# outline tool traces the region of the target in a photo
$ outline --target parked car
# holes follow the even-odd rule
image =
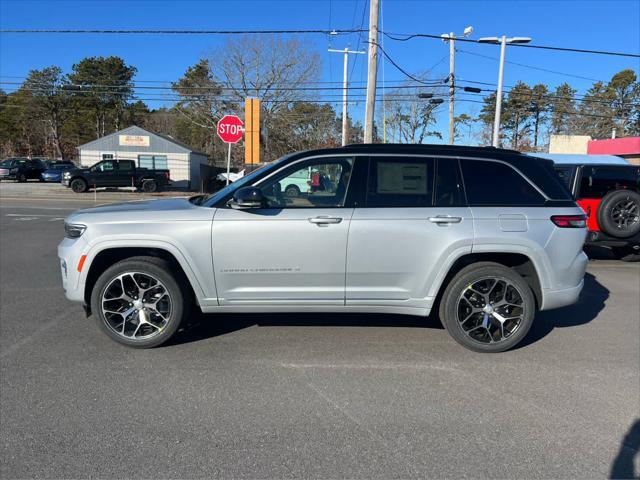
[[[131,347],[152,347],[164,343],[176,333],[192,307],[208,312],[377,312],[425,316],[436,311],[451,336],[466,348],[482,352],[499,352],[513,347],[522,340],[533,323],[536,310],[548,310],[575,303],[581,290],[588,257],[581,251],[586,235],[586,218],[554,171],[552,162],[494,148],[383,144],[359,145],[295,153],[251,173],[212,195],[107,205],[76,211],[65,220],[66,237],[58,247],[64,289],[69,300],[81,302],[109,337]],[[289,197],[282,188],[309,168],[333,179],[334,187]]]
[[[0,162],[0,180],[15,180],[19,182],[25,182],[31,179],[37,179],[42,181],[41,175],[46,170],[46,166],[41,160],[24,158],[10,158]]]
[[[59,163],[54,163],[49,165],[49,168],[42,173],[42,177],[43,181],[48,182],[56,182],[60,183],[62,180],[62,175],[65,171],[70,170],[76,168],[75,164],[71,162],[61,162]]]
[[[133,186],[144,192],[154,192],[171,183],[169,169],[150,169],[137,167],[133,160],[104,160],[92,166],[76,168],[65,171],[62,175],[62,183],[77,193],[86,192],[89,188],[112,187],[122,187]]]
[[[578,204],[587,215],[588,235],[585,243],[591,246],[595,245],[609,248],[616,257],[625,261],[640,261],[640,166],[633,165],[581,163],[582,164],[556,164],[555,168],[561,178],[576,199]]]

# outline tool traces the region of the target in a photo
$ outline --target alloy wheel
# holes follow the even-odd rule
[[[103,292],[101,304],[103,316],[107,326],[118,335],[130,340],[147,340],[161,333],[168,323],[172,313],[172,300],[166,287],[155,277],[147,273],[135,272],[127,272],[119,275],[109,282]]]
[[[479,279],[465,288],[460,295],[457,304],[457,318],[458,324],[462,331],[474,341],[484,344],[495,344],[509,339],[519,328],[525,315],[525,307],[522,293],[514,283],[503,277],[492,277]]]
[[[615,204],[612,208],[611,213],[611,217],[619,230],[627,230],[640,221],[640,211],[636,202],[627,198]]]

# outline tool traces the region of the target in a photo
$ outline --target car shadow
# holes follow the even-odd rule
[[[604,309],[605,303],[609,296],[609,290],[597,281],[595,277],[590,273],[586,273],[584,279],[584,287],[577,303],[567,307],[546,311],[538,312],[532,326],[527,335],[514,349],[522,348],[538,341],[543,338],[556,328],[561,328],[572,327],[586,324],[596,318],[600,311]]]
[[[195,311],[183,329],[164,345],[177,345],[199,341],[255,326],[288,326],[305,327],[328,326],[361,327],[395,327],[444,329],[435,311],[427,318],[417,316],[370,313],[312,313],[308,312],[286,313],[223,313],[205,314]],[[549,334],[554,329],[581,325],[592,321],[604,307],[605,302],[610,292],[598,282],[593,275],[586,273],[585,278],[585,286],[579,301],[575,305],[561,309],[545,312],[539,312],[532,327],[525,338],[516,348],[521,348],[537,341]]]
[[[617,454],[612,463],[609,478],[612,479],[640,479],[640,471],[635,471],[634,462],[634,458],[640,454],[640,419],[637,419],[628,431],[622,440]]]

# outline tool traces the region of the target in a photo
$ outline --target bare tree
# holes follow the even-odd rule
[[[319,54],[307,43],[297,37],[285,39],[279,36],[268,36],[246,35],[241,37],[230,39],[222,46],[212,51],[208,58],[213,78],[222,86],[229,100],[242,104],[247,97],[259,97],[262,103],[263,110],[268,116],[282,109],[287,109],[289,102],[310,98],[310,91],[300,90],[304,86],[319,77],[321,62]]]
[[[430,129],[436,122],[435,114],[439,104],[430,103],[429,99],[419,98],[418,94],[426,92],[423,87],[399,89],[388,95],[386,105],[386,122],[387,136],[392,142],[418,144],[423,143],[426,138],[431,136],[442,138],[440,132]],[[435,94],[439,91],[431,89],[428,93]]]

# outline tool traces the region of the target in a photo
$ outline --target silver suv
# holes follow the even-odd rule
[[[118,342],[134,347],[153,347],[168,341],[195,306],[204,312],[377,312],[425,316],[435,311],[452,337],[466,348],[483,352],[507,351],[523,339],[532,324],[536,310],[547,310],[575,303],[582,288],[587,259],[581,250],[586,236],[585,216],[555,173],[549,161],[493,148],[402,145],[358,145],[296,153],[255,171],[213,195],[134,202],[79,210],[66,218],[66,237],[58,247],[67,299],[82,302],[106,334]],[[312,172],[308,187],[293,195],[284,191],[290,180]]]

